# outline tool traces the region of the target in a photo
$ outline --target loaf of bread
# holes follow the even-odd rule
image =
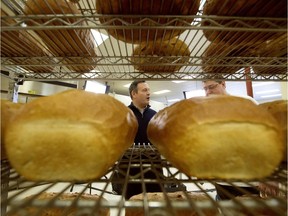
[[[279,135],[280,131],[279,126],[271,114],[267,111],[261,108],[250,100],[241,97],[221,95],[214,95],[207,97],[196,97],[178,102],[160,111],[153,117],[149,123],[147,131],[149,140],[155,145],[161,154],[177,168],[189,176],[193,176],[201,178],[242,179],[248,179],[261,178],[272,174],[281,161],[283,156],[284,147]]]
[[[40,98],[34,100],[25,105],[14,117],[14,123],[8,126],[5,136],[5,144],[8,158],[12,166],[23,176],[29,180],[62,181],[84,181],[102,177],[108,170],[133,143],[137,128],[137,121],[132,111],[119,101],[110,96],[103,94],[97,94],[80,90],[69,90],[54,95]]]
[[[285,146],[284,155],[284,160],[287,161],[287,141],[288,143],[287,136],[287,132],[288,134],[287,127],[287,115],[288,115],[287,111],[288,107],[288,103],[287,100],[277,100],[275,101],[267,102],[259,104],[259,106],[269,111],[275,118],[279,124],[281,131],[281,138],[282,136],[283,145]]]
[[[252,66],[253,69],[256,74],[286,74],[287,72],[287,33],[283,34],[284,33],[280,33],[275,36],[264,42],[255,46],[250,50],[252,58],[253,57],[258,57],[262,60],[260,62],[265,64],[267,66]],[[279,65],[279,58],[281,57],[285,59],[283,62],[281,68]],[[271,63],[271,58],[267,58],[267,57],[271,57],[275,58],[275,56],[278,60],[277,62]]]
[[[8,126],[8,124],[11,124],[11,119],[13,119],[13,117],[19,110],[23,105],[23,104],[18,103],[14,103],[8,100],[1,99],[1,160],[7,158],[6,153],[5,146],[5,142],[4,138],[5,136],[5,132]]]
[[[1,31],[1,57],[48,57],[48,53],[43,46],[39,43],[39,39],[37,40],[32,34],[25,31],[21,31],[17,32],[13,31]],[[42,59],[40,64],[39,62],[32,58],[26,58],[25,61],[15,58],[11,58],[11,60],[14,64],[19,65],[23,64],[23,62],[28,65],[28,66],[20,66],[26,70],[34,72],[53,72],[53,66],[43,66],[43,64],[47,64],[52,63],[48,58],[48,60]],[[1,8],[1,16],[8,16],[13,14],[9,14]],[[2,19],[1,22],[1,26],[7,26],[7,22],[6,24]],[[16,23],[15,21],[9,20],[11,25]],[[41,66],[29,66],[29,65],[37,64]]]
[[[85,194],[73,193],[63,193],[58,196],[60,194],[53,192],[45,192],[34,198],[35,194],[25,198],[25,200],[31,199],[41,201],[52,201],[53,199],[53,204],[52,205],[47,203],[47,205],[41,206],[41,211],[40,208],[35,206],[36,207],[29,206],[24,208],[20,211],[16,213],[12,214],[8,214],[8,216],[19,216],[23,215],[22,212],[25,215],[33,215],[37,213],[40,209],[41,212],[36,215],[43,216],[58,216],[63,215],[64,211],[66,216],[74,216],[79,214],[80,212],[80,215],[88,215],[87,211],[83,211],[86,212],[81,214],[82,210],[81,208],[77,208],[76,206],[70,206],[72,202],[66,202],[68,203],[64,206],[59,207],[54,202],[61,201],[73,201],[77,200],[77,202],[80,202],[85,200],[99,202],[101,199],[101,202],[108,202],[106,199],[95,194],[95,195],[88,194],[84,193]],[[99,209],[93,210],[93,214],[94,214],[98,216],[109,216],[110,212],[109,208],[100,207]]]
[[[131,57],[131,61],[134,66],[134,68],[142,72],[174,72],[179,70],[185,63],[189,62],[190,51],[188,47],[182,40],[175,38],[167,41],[159,41],[147,43],[143,43],[136,46]],[[162,66],[158,64],[166,64],[173,64],[168,66]]]
[[[203,15],[211,15],[233,17],[251,17],[255,18],[259,17],[274,18],[287,18],[287,1],[285,0],[216,0],[207,0],[204,5],[203,10]],[[211,29],[204,29],[203,32],[207,39],[211,41],[216,42],[224,41],[230,44],[248,44],[253,45],[257,43],[261,43],[267,40],[272,36],[278,33],[275,32],[255,31],[227,31]],[[213,21],[228,27],[243,28],[247,26],[252,26],[255,28],[268,28],[272,26],[258,19],[240,20],[245,25],[232,21],[236,18],[230,19],[216,19]],[[215,26],[213,23],[203,18],[201,25],[206,26]],[[277,25],[287,26],[287,20],[277,21]]]
[[[202,68],[205,73],[224,73],[229,74],[234,73],[242,68],[240,59],[234,57],[239,57],[248,55],[247,54],[246,47],[241,46],[237,45],[231,45],[223,43],[211,43],[206,49],[203,54],[202,63]]]
[[[96,57],[96,53],[94,39],[90,29],[70,29],[66,30],[62,29],[56,29],[52,30],[37,30],[35,31],[44,42],[49,49],[55,56],[66,57],[87,57],[80,62],[69,59],[62,62],[67,65],[67,68],[73,72],[88,72],[95,68],[94,61],[92,57]],[[73,14],[78,15],[82,13],[77,9],[76,5],[68,1],[62,0],[59,1],[49,0],[44,1],[40,0],[27,0],[24,10],[25,14],[30,15],[39,15],[46,14],[50,15],[55,14]],[[69,23],[73,23],[78,20],[75,18],[68,18],[64,20]],[[48,25],[64,25],[61,21],[54,21]],[[38,22],[43,23],[48,22],[48,19],[37,19]],[[70,65],[73,64],[80,64],[78,63],[85,64],[82,66]],[[28,25],[33,25],[33,22],[27,22]]]
[[[209,201],[209,197],[207,194],[203,193],[194,192],[184,193],[179,191],[179,192],[160,193],[160,192],[153,193],[139,194],[134,196],[129,199],[129,201],[142,201],[147,198],[148,201],[156,201],[167,202],[167,199],[169,199],[169,202],[181,201],[185,201],[190,200],[191,202],[198,201]],[[195,209],[179,208],[172,208],[174,209],[177,216],[185,216],[198,215]],[[126,208],[126,211],[125,216],[144,216],[145,214],[144,209],[142,208]],[[154,209],[153,208],[149,209],[149,211],[152,216],[152,212],[154,213],[158,212],[159,213],[155,215],[167,215],[170,210],[166,208],[167,209],[156,208]],[[216,216],[218,211],[216,210],[218,209],[206,209],[204,210],[199,210],[207,216]]]
[[[115,15],[115,18],[101,17],[100,22],[114,25],[116,27],[112,29],[107,29],[108,33],[117,39],[130,43],[139,43],[147,41],[154,41],[158,39],[168,40],[169,39],[179,35],[185,30],[185,25],[184,21],[188,22],[188,26],[193,20],[193,18],[184,18],[183,21],[178,21],[174,18],[158,17],[152,18],[148,20],[144,15],[148,16],[150,15],[154,16],[169,15],[196,15],[200,4],[200,0],[142,0],[138,1],[116,0],[96,0],[96,9],[98,14],[109,15]],[[163,25],[182,27],[177,29],[173,28],[157,29],[157,26],[165,26]],[[116,16],[121,16],[118,18],[124,21],[116,20]],[[142,27],[140,28],[134,27],[134,25]],[[128,26],[132,28],[122,28]],[[126,18],[122,16],[126,14]],[[128,18],[127,15],[131,15]]]

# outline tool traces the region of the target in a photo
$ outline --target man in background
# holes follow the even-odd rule
[[[135,144],[141,144],[139,145],[151,143],[150,142],[146,134],[148,124],[151,119],[156,113],[156,111],[150,108],[149,101],[150,103],[150,89],[148,84],[143,80],[137,80],[133,82],[132,82],[129,88],[129,93],[132,101],[130,105],[128,107],[132,110],[138,121],[138,130],[135,138],[134,141]]]
[[[218,79],[216,80],[204,80],[203,83],[203,88],[205,92],[206,96],[213,95],[231,95],[227,92],[226,87],[226,82],[224,80]],[[256,104],[258,105],[258,102],[253,98],[247,95],[242,95],[238,97],[242,97],[250,100]]]
[[[132,102],[128,107],[132,110],[137,119],[138,123],[138,130],[134,140],[134,151],[133,155],[124,155],[120,161],[119,167],[125,174],[130,176],[133,180],[142,179],[140,182],[127,183],[126,193],[124,195],[127,200],[132,196],[144,192],[158,192],[162,191],[159,182],[161,182],[162,177],[163,173],[161,166],[161,157],[149,148],[150,142],[147,136],[147,128],[148,124],[151,119],[156,113],[156,111],[150,108],[149,101],[150,103],[150,89],[148,84],[143,80],[137,80],[132,82],[129,88],[129,92]],[[122,194],[124,188],[124,184],[114,184],[113,190],[118,194]],[[145,188],[141,187],[144,179],[157,179],[157,181],[153,183],[145,183]],[[147,146],[147,151],[137,151],[137,147],[140,147]],[[127,176],[121,175],[119,172],[118,178],[123,180]],[[152,168],[148,171],[147,168]],[[153,161],[153,164],[150,162]],[[157,177],[156,172],[158,175]]]

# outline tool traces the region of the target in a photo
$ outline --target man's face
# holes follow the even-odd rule
[[[222,95],[226,94],[226,89],[225,82],[221,82],[221,83],[214,81],[207,81],[203,82],[203,89],[205,90],[206,96],[207,96],[215,94]]]
[[[137,86],[138,91],[136,92],[138,93],[134,92],[136,91],[132,92],[133,98],[136,104],[137,104],[143,108],[149,105],[150,97],[150,89],[148,84],[146,83],[139,83]]]

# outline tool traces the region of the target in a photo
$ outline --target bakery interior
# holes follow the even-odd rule
[[[151,89],[151,108],[159,111],[179,101],[197,96],[205,96],[201,82],[206,79],[213,79],[221,75],[226,82],[228,92],[233,95],[250,95],[260,104],[280,100],[287,100],[287,0],[250,1],[208,0],[169,0],[171,8],[165,7],[165,0],[151,1],[140,0],[138,5],[134,1],[66,0],[1,0],[1,99],[23,104],[71,89],[80,89],[112,96],[127,106],[131,101],[128,91],[129,84],[136,79],[146,80]],[[161,163],[165,178],[155,180],[164,185],[176,185],[178,188],[163,188],[164,198],[148,202],[147,198],[136,201],[125,200],[122,195],[115,194],[112,185],[118,162],[107,170],[106,175],[88,182],[70,182],[28,181],[13,169],[6,158],[1,160],[1,215],[31,215],[24,207],[35,207],[34,215],[42,215],[45,209],[58,207],[64,211],[55,215],[69,215],[69,208],[76,209],[73,215],[128,215],[127,210],[143,209],[142,215],[181,215],[178,211],[187,211],[184,215],[287,215],[287,158],[283,160],[272,175],[254,181],[238,179],[199,179],[181,172],[162,156]],[[216,200],[215,184],[217,180],[233,186],[240,182],[242,186],[255,187],[255,181],[267,186],[272,185],[278,193],[266,194],[260,192],[256,198],[244,190],[247,199]],[[152,156],[160,152],[152,145],[143,146],[132,145],[119,160],[133,160],[133,157],[147,156],[152,164],[157,162]],[[53,193],[59,196],[67,193],[76,195],[72,200],[60,200],[56,198],[48,200],[37,200],[37,196],[47,193]],[[189,192],[205,194],[205,200],[191,200],[187,198]],[[142,14],[125,12],[124,7],[142,11],[150,7],[151,15],[147,12]],[[183,200],[175,200],[167,195],[174,191],[182,192]],[[101,198],[95,201],[80,199],[83,194],[97,195]],[[137,179],[122,179],[122,183],[138,180]],[[108,7],[98,8],[102,1]],[[156,166],[147,167],[157,172]],[[168,12],[160,13],[164,7]],[[141,182],[148,181],[142,177]]]

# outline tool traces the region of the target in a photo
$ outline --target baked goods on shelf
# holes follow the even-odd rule
[[[20,67],[28,71],[39,72],[53,72],[53,66],[42,66],[46,64],[52,63],[52,61],[43,59],[40,63],[34,59],[29,57],[48,57],[48,53],[46,49],[39,44],[39,40],[30,32],[22,30],[18,32],[12,31],[1,31],[1,57],[11,57],[12,64],[20,65],[24,63],[28,65]],[[10,15],[1,8],[1,16],[7,16]],[[1,20],[1,26],[5,26],[8,24]],[[24,62],[24,60],[17,59],[17,57],[27,57]],[[9,19],[10,24],[16,23]],[[39,65],[37,66],[30,66],[32,65]]]
[[[90,29],[53,29],[49,30],[34,30],[38,35],[44,42],[54,56],[67,57],[87,57],[79,62],[71,60],[64,60],[63,63],[68,65],[66,67],[73,72],[88,72],[96,67],[93,57],[96,57],[96,49],[92,33]],[[28,15],[58,14],[73,15],[81,15],[81,12],[77,9],[76,5],[68,1],[63,0],[59,1],[49,0],[45,1],[39,0],[28,0],[25,5],[24,13]],[[76,22],[77,18],[69,16],[71,17],[65,19],[65,22],[72,23]],[[56,20],[48,25],[52,25],[61,26],[65,23]],[[48,22],[48,19],[37,19],[37,22],[42,23]],[[28,25],[35,25],[31,22],[27,22]],[[80,64],[80,63],[84,65],[70,65],[73,64]]]
[[[5,136],[5,142],[8,158],[11,164],[20,175],[29,180],[58,181],[84,181],[99,178],[106,174],[108,170],[133,143],[137,128],[137,121],[131,110],[118,100],[110,96],[103,94],[97,94],[80,90],[70,90],[56,94],[36,99],[25,105],[14,117],[14,123],[8,126]]]
[[[2,99],[1,100],[1,140],[1,160],[7,158],[5,146],[5,139],[4,141],[5,133],[6,129],[7,131],[8,124],[11,124],[12,121],[11,120],[13,117],[19,110],[23,105],[23,104],[18,103],[14,103],[8,100]]]
[[[116,0],[96,0],[96,9],[98,14],[111,15],[120,16],[119,18],[124,21],[117,20],[112,17],[101,17],[99,21],[103,24],[107,24],[115,26],[114,28],[107,29],[108,33],[115,38],[128,43],[139,43],[147,41],[154,41],[158,39],[167,40],[181,34],[185,29],[185,25],[190,25],[194,18],[185,18],[180,21],[174,18],[160,17],[162,15],[196,15],[200,4],[200,0],[142,0],[138,1]],[[154,29],[158,26],[171,26],[184,27],[175,29],[176,28]],[[151,17],[151,19],[146,18],[150,15],[154,16],[157,15],[158,17]],[[125,28],[128,24],[132,27]],[[141,17],[132,17],[136,15]],[[182,21],[188,22],[186,24]],[[123,17],[124,14],[127,17]]]
[[[230,44],[246,44],[244,45],[251,44],[261,43],[267,40],[272,36],[278,33],[275,32],[259,31],[243,31],[243,28],[252,26],[260,29],[269,27],[271,26],[259,19],[259,17],[272,18],[287,18],[287,1],[285,0],[214,0],[207,0],[204,5],[203,10],[203,15],[213,15],[214,19],[212,23],[206,19],[203,19],[201,25],[206,26],[215,26],[224,25],[223,29],[226,27],[238,28],[242,28],[241,31],[237,30],[230,31],[222,30],[204,29],[203,32],[207,39],[211,41],[216,42],[224,41]],[[237,17],[245,17],[251,19],[241,20],[241,25],[240,22],[235,22],[235,18],[237,21]],[[284,20],[282,21],[277,21],[277,24],[286,26],[288,21]],[[216,17],[220,16],[233,17],[230,19],[221,19]],[[218,25],[214,24],[216,21]]]
[[[146,42],[135,46],[131,59],[132,65],[133,63],[134,68],[142,72],[154,72],[158,73],[165,72],[174,72],[179,70],[185,63],[189,62],[190,51],[187,45],[181,40],[177,38],[173,38],[173,39],[165,41],[160,40],[155,42],[146,43]],[[158,65],[161,64],[165,64],[171,64],[173,65]]]
[[[147,131],[149,139],[154,144],[161,154],[177,168],[189,176],[193,176],[201,178],[242,179],[248,179],[261,178],[272,174],[281,161],[283,156],[284,147],[279,135],[280,131],[279,126],[271,114],[248,99],[234,96],[214,95],[207,97],[196,97],[178,102],[160,111],[153,117],[149,123]]]
[[[253,69],[255,73],[260,74],[283,74],[287,73],[287,33],[283,34],[279,33],[279,34],[262,43],[257,45],[250,51],[252,56],[258,58],[262,58],[262,64],[268,64],[265,66],[255,66],[257,65],[252,66]],[[271,63],[271,57],[273,58],[277,58],[284,57],[285,59],[286,60],[282,63],[286,66],[280,65],[279,66],[279,62]]]
[[[281,135],[283,143],[284,147],[285,146],[284,156],[283,160],[287,161],[287,137],[287,132],[288,134],[287,127],[287,114],[288,104],[287,100],[277,100],[275,101],[267,102],[259,104],[259,106],[265,109],[271,113],[275,118],[279,124],[281,131]]]
[[[182,192],[175,192],[165,193],[158,192],[154,193],[148,193],[135,195],[128,200],[131,201],[144,201],[142,200],[146,199],[149,201],[159,201],[168,202],[182,201],[186,201],[190,200],[190,202],[201,201],[209,201],[209,197],[207,194],[198,192],[190,192],[186,193]],[[173,208],[174,212],[175,210],[175,215],[180,216],[185,216],[198,215],[195,209],[191,208]],[[142,216],[146,215],[143,208],[126,208],[126,211],[125,216]],[[148,210],[150,211],[151,215],[164,215],[168,213],[166,212],[170,210],[166,206],[166,209],[157,208],[155,209],[152,208]],[[199,210],[198,208],[198,212],[200,211],[204,214],[208,216],[216,216],[218,212],[215,208],[211,209]]]
[[[282,215],[286,213],[287,211],[287,206],[285,202],[283,203],[279,203],[276,210],[272,208],[268,205],[263,203],[266,202],[264,201],[269,201],[269,199],[264,199],[258,196],[246,195],[242,195],[244,196],[238,196],[232,199],[233,203],[237,204],[240,208],[231,208],[223,209],[223,214],[226,215],[249,216],[247,215],[267,216]],[[259,203],[262,203],[260,206]]]
[[[248,55],[246,49],[248,48],[244,46],[235,45],[231,45],[223,43],[212,43],[207,47],[202,56],[202,68],[205,73],[225,73],[229,74],[234,73],[242,68],[241,63],[241,61],[236,57]]]
[[[52,204],[41,206],[42,207],[36,206],[29,206],[25,207],[18,212],[13,214],[8,214],[8,216],[17,216],[25,215],[34,215],[40,210],[39,216],[57,216],[62,215],[65,211],[65,215],[71,216],[80,214],[81,216],[85,212],[84,215],[88,215],[87,212],[87,208],[84,212],[80,207],[75,206],[71,206],[72,202],[71,201],[78,200],[76,202],[88,200],[86,201],[104,202],[108,202],[106,199],[95,194],[93,195],[85,193],[84,194],[76,193],[64,193],[60,194],[55,192],[46,192],[39,194],[35,199],[35,194],[25,198],[24,201],[31,199],[39,201],[46,201],[53,202]],[[99,207],[93,211],[93,214],[100,216],[109,216],[110,212],[109,208]],[[62,201],[61,207],[55,203],[58,201]],[[63,205],[64,201],[68,202]]]

